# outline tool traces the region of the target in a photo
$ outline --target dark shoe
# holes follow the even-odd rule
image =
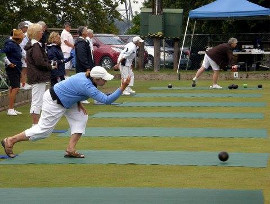
[[[7,141],[7,138],[6,138],[2,140],[1,143],[7,156],[11,158],[17,157],[16,156],[13,152],[13,151],[12,147],[7,147],[7,143],[6,145]]]
[[[74,152],[66,151],[66,154],[63,156],[66,158],[84,158],[86,157],[82,154],[75,151]]]

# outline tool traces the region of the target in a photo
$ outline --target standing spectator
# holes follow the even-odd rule
[[[43,21],[39,21],[38,24],[40,24],[42,26],[43,30],[43,32],[42,37],[40,41],[44,47],[45,47],[48,41],[48,38],[50,34],[47,29],[47,26],[45,22]]]
[[[139,36],[135,36],[132,41],[125,45],[124,49],[121,52],[118,58],[118,62],[114,67],[114,69],[118,70],[120,66],[120,71],[122,80],[125,80],[129,75],[131,78],[131,80],[129,85],[125,90],[123,93],[123,95],[128,95],[135,94],[135,91],[130,88],[134,85],[134,74],[132,68],[133,70],[133,60],[135,59],[136,55],[137,47],[141,44],[139,43],[144,42]]]
[[[24,37],[22,30],[18,29],[19,30],[14,29],[11,36],[11,39],[7,39],[4,46],[3,50],[0,50],[0,52],[1,52],[5,53],[8,61],[10,62],[9,65],[6,65],[6,73],[10,82],[9,95],[9,103],[8,108],[7,115],[14,116],[15,116],[19,114],[23,114],[20,112],[15,110],[14,107],[16,96],[20,87],[20,79],[22,68],[22,53],[20,45],[19,45],[22,41]]]
[[[46,82],[50,82],[50,75],[52,67],[50,63],[47,55],[44,48],[39,40],[42,38],[43,30],[42,26],[39,24],[33,24],[29,26],[27,33],[28,33],[29,40],[25,47],[26,53],[26,58],[28,69],[27,75],[28,83],[32,85],[32,98],[30,112],[32,116],[32,121],[33,125],[37,124],[38,122],[42,106],[42,101],[43,95],[46,89]]]
[[[71,60],[71,57],[67,58],[69,59],[64,59],[64,56],[60,46],[61,44],[61,38],[58,32],[52,32],[49,37],[48,41],[47,50],[48,57],[57,67],[56,69],[52,69],[51,72],[51,86],[53,86],[57,83],[65,79],[65,63]]]
[[[87,28],[83,26],[80,26],[78,29],[78,33],[79,37],[75,43],[75,47],[76,63],[76,73],[90,71],[94,65],[92,57],[91,52],[89,45],[86,40],[87,34]]]
[[[26,21],[25,21],[18,23],[18,29],[21,29],[23,31],[24,35],[24,37],[21,43],[20,42],[20,46],[22,50],[22,64],[21,81],[21,89],[26,89],[24,90],[31,89],[31,87],[28,83],[27,85],[27,72],[26,55],[26,50],[25,52],[24,48],[26,44],[29,40],[28,35],[27,37],[27,32],[29,25]]]
[[[70,32],[71,28],[71,26],[69,22],[67,22],[64,24],[64,28],[61,34],[61,48],[64,55],[64,58],[69,58],[71,54],[70,54],[72,49],[74,48],[74,41],[72,36]],[[69,76],[69,71],[72,67],[72,66],[71,62],[69,62],[65,64],[65,75],[68,76]]]
[[[68,121],[71,132],[71,136],[68,144],[66,150],[64,157],[73,158],[84,158],[84,155],[76,151],[76,145],[81,137],[81,135],[85,133],[88,117],[86,110],[80,101],[88,98],[92,98],[102,103],[110,104],[121,96],[121,94],[128,85],[130,81],[130,77],[123,81],[121,86],[108,96],[97,89],[98,86],[103,86],[109,80],[113,79],[113,75],[109,74],[103,67],[96,66],[90,72],[80,73],[73,75],[67,79],[58,83],[53,87],[45,92],[43,99],[43,104],[41,116],[38,124],[14,136],[5,138],[1,142],[5,152],[10,158],[14,158],[16,156],[13,152],[13,147],[17,142],[26,141],[33,141],[43,139],[49,137],[57,123],[64,114]]]
[[[90,47],[86,40],[87,34],[87,28],[83,26],[80,26],[78,29],[78,33],[79,37],[75,43],[75,49],[76,73],[90,71],[93,67],[94,66],[93,59],[91,53]],[[85,100],[81,102],[85,104],[89,104],[90,102],[86,100]]]
[[[94,35],[93,32],[93,30],[91,29],[87,29],[87,35],[86,40],[89,44],[91,52],[92,59],[94,64],[95,64],[94,61],[94,50],[93,43],[92,39]]]
[[[197,79],[200,77],[203,72],[211,66],[213,70],[213,85],[209,87],[211,88],[216,89],[222,89],[222,87],[217,84],[218,79],[219,77],[220,69],[224,69],[228,64],[233,67],[231,68],[233,69],[237,69],[237,65],[232,66],[233,62],[233,50],[237,45],[237,39],[235,38],[230,38],[227,43],[220,44],[207,51],[206,52],[201,68],[198,70],[195,76],[192,80],[192,87],[196,86]]]

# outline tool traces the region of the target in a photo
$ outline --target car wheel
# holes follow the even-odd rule
[[[154,65],[154,57],[150,55],[148,56],[148,60],[146,64],[145,65],[145,69],[153,69]]]
[[[113,66],[113,62],[111,58],[107,56],[106,56],[102,58],[100,62],[100,65],[106,69],[111,69]]]

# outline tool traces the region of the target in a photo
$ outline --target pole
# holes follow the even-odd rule
[[[153,38],[154,44],[154,71],[157,72],[160,70],[160,39],[159,37],[155,37]],[[152,13],[155,15],[161,15],[162,13],[162,1],[160,0],[153,0],[152,3],[153,3],[152,8]]]
[[[182,56],[183,49],[185,41],[187,30],[189,22],[189,18],[188,16],[187,24],[185,30],[184,38],[183,39],[182,46],[180,51],[180,55],[179,59],[177,72],[178,76],[179,81],[180,79],[180,70],[179,72],[180,68],[180,63]]]

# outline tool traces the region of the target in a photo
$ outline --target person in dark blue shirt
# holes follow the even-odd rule
[[[65,63],[70,61],[72,57],[65,59],[62,51],[60,45],[61,47],[61,38],[58,32],[52,32],[48,38],[47,53],[49,60],[51,60],[52,64],[56,66],[56,68],[51,70],[51,86],[53,86],[57,83],[65,79]]]
[[[16,97],[17,94],[20,87],[20,80],[22,68],[22,51],[20,45],[19,45],[22,41],[24,37],[24,35],[21,29],[14,29],[12,33],[11,39],[7,39],[5,43],[4,47],[0,52],[6,54],[6,56],[10,63],[9,65],[6,65],[6,73],[8,77],[10,83],[9,98],[9,103],[8,108],[7,115],[14,116],[16,116],[22,113],[14,109],[14,105]]]
[[[78,29],[79,38],[76,40],[75,45],[76,64],[76,73],[90,71],[94,66],[94,64],[91,52],[89,45],[86,40],[87,34],[87,28],[83,26],[80,26]]]

